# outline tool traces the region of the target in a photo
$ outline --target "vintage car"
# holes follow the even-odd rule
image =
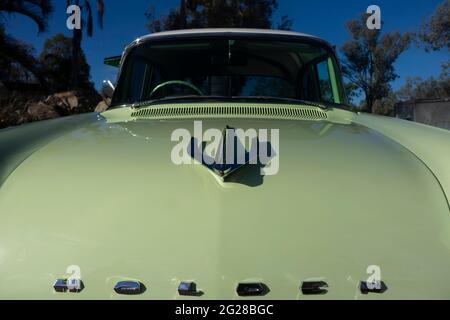
[[[0,131],[0,299],[300,299],[450,299],[450,132],[416,123],[357,112],[347,106],[339,64],[332,46],[317,37],[286,31],[231,29],[205,29],[157,33],[139,38],[127,47],[120,59],[107,59],[108,64],[118,64],[120,72],[108,111],[30,124]]]

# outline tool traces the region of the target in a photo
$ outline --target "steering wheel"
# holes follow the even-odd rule
[[[203,96],[204,96],[203,92],[195,86],[192,84],[186,81],[176,80],[170,80],[172,81],[167,81],[160,84],[154,88],[150,94],[150,97],[154,97],[152,96],[159,90],[167,86],[174,85],[182,85],[187,87],[196,92],[198,95]]]

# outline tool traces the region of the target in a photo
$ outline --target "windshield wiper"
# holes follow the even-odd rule
[[[185,101],[200,100],[204,101],[207,100],[230,99],[230,97],[222,96],[206,96],[190,95],[187,95],[183,96],[177,96],[167,97],[156,99],[148,100],[131,104],[131,107],[135,108],[139,108],[152,105],[164,103],[169,103],[174,101],[185,100]]]
[[[317,102],[310,101],[299,99],[282,97],[262,96],[235,96],[231,98],[238,100],[238,99],[247,100],[259,100],[268,101],[279,102],[290,103],[303,104],[308,106],[317,107],[327,110],[330,109],[328,105]]]

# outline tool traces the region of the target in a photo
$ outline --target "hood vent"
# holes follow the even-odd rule
[[[246,104],[220,104],[200,105],[192,104],[186,105],[172,104],[168,105],[151,106],[132,112],[131,116],[136,118],[157,119],[186,118],[257,118],[280,119],[288,119],[311,120],[318,121],[327,119],[327,113],[319,108],[309,107],[305,107],[294,105],[274,105],[266,106]]]

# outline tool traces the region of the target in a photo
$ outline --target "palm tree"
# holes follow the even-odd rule
[[[46,31],[46,20],[53,9],[51,2],[51,0],[2,0],[0,3],[0,14],[6,13],[10,14],[14,14],[16,13],[24,15],[34,20],[38,27],[40,32]]]
[[[82,20],[82,25],[81,29],[73,29],[72,46],[72,62],[71,81],[71,85],[73,89],[78,88],[78,74],[80,59],[81,45],[83,33],[83,29],[86,27],[87,36],[92,37],[93,33],[93,12],[91,4],[89,0],[83,0],[83,4],[81,0],[67,0],[67,8],[71,5],[76,5],[80,7],[81,11],[87,13],[87,21]],[[96,11],[97,9],[99,27],[102,29],[103,28],[104,0],[96,0]]]
[[[37,59],[32,55],[30,47],[23,43],[9,36],[6,32],[4,27],[0,22],[0,57],[9,61],[17,62],[36,77],[43,87],[45,83],[44,77],[40,73],[37,67]],[[7,14],[20,14],[26,16],[34,21],[38,27],[39,32],[45,31],[47,26],[46,21],[52,11],[52,7],[51,0],[2,0],[0,3],[0,16]]]

